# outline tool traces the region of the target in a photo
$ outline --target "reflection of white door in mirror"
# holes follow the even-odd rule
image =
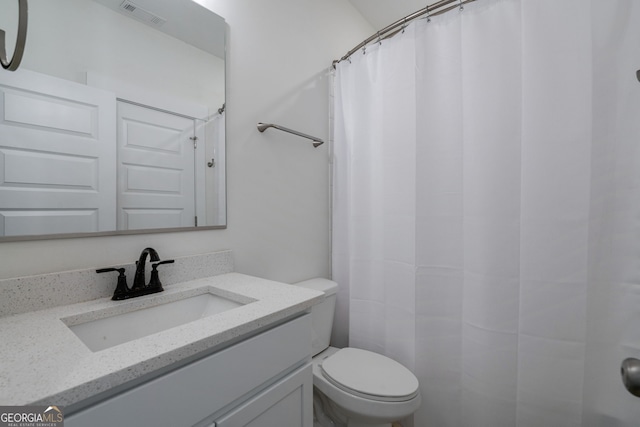
[[[163,109],[117,99],[112,91],[91,87],[25,70],[0,76],[0,172],[0,235],[5,237],[130,230],[188,227],[210,224],[205,211],[212,196],[219,196],[217,191],[210,195],[205,190],[205,148],[210,135],[205,138],[205,130],[212,127],[214,121],[203,122],[183,112],[205,115],[206,108],[165,99],[157,101]]]
[[[76,85],[71,91],[89,92],[93,88],[109,92],[112,108],[109,126],[100,121],[105,113],[90,98],[77,104],[69,100],[66,91],[53,99],[38,96],[39,88],[28,83],[22,87],[35,90],[22,98],[22,111],[10,104],[8,112],[21,117],[5,118],[4,101],[14,102],[12,89],[5,100],[2,86],[11,73],[0,73],[0,221],[0,241],[29,240],[37,238],[57,238],[61,235],[129,234],[136,232],[130,221],[127,227],[117,227],[117,178],[109,181],[103,179],[106,173],[116,174],[116,100],[121,99],[186,116],[196,120],[196,132],[200,127],[204,135],[195,154],[195,214],[199,228],[224,228],[226,223],[224,133],[220,135],[212,129],[224,129],[224,123],[214,119],[215,113],[225,102],[225,33],[227,29],[224,19],[192,0],[133,0],[133,9],[131,0],[58,0],[29,2],[29,31],[26,54],[18,71],[30,71],[53,76],[52,91]],[[14,2],[0,2],[0,27],[15,35]],[[139,7],[167,21],[160,25],[148,25],[131,14]],[[77,143],[73,149],[51,147],[64,139],[66,144]],[[61,47],[72,53],[61,60],[55,55]],[[102,139],[111,134],[111,144],[91,142],[93,137]],[[36,143],[28,139],[35,135],[43,135],[45,140]],[[148,218],[142,228],[155,227]],[[192,228],[194,217],[182,227]],[[92,152],[97,147],[112,154]],[[211,158],[215,158],[216,167],[208,167]],[[173,228],[173,223],[152,230]],[[67,199],[83,195],[83,201]],[[56,22],[56,31],[51,30],[51,22]],[[109,154],[114,163],[106,165]],[[27,199],[28,205],[18,205]]]
[[[134,85],[130,82],[116,79],[94,72],[86,72],[87,85],[115,93],[120,110],[131,116],[131,131],[136,132],[130,136],[138,139],[131,147],[130,154],[137,153],[146,163],[150,161],[149,155],[158,143],[152,141],[180,134],[183,127],[189,134],[188,138],[197,137],[195,153],[182,153],[190,156],[191,171],[195,174],[195,179],[188,178],[194,184],[194,189],[184,189],[187,198],[179,203],[177,195],[171,196],[170,192],[175,190],[176,180],[171,184],[165,182],[165,190],[146,188],[148,184],[156,187],[162,183],[123,183],[127,169],[119,165],[118,170],[119,187],[123,192],[127,192],[126,211],[118,195],[118,231],[128,230],[203,226],[221,224],[210,220],[207,203],[214,194],[205,179],[205,149],[215,139],[208,133],[214,120],[202,120],[209,116],[209,109],[205,106],[182,99],[172,97]],[[138,168],[132,172],[138,173],[140,179],[154,179],[154,175],[161,174],[164,181],[170,178],[169,169],[162,172],[157,168]],[[118,122],[118,147],[123,147],[124,139],[129,136],[122,134],[122,123]],[[185,209],[187,200],[195,201],[195,213],[191,207],[188,213]],[[172,158],[177,161],[177,157],[168,156],[166,151],[156,151],[155,156],[165,153],[165,161]],[[177,172],[186,166],[176,164],[170,167]],[[127,189],[129,185],[142,186],[136,190]],[[149,178],[142,175],[143,169],[150,172]],[[143,198],[139,201],[134,199],[137,193]],[[224,178],[217,184],[224,187]],[[153,198],[159,203],[154,205],[150,202]],[[180,185],[188,182],[185,177]],[[192,147],[192,139],[187,146]],[[153,214],[150,209],[157,209]],[[169,191],[162,194],[158,191]],[[170,200],[176,202],[172,206]]]
[[[147,107],[119,101],[117,109],[118,113],[118,194],[117,202],[118,230],[185,227],[196,225],[195,176],[195,159],[196,147],[194,142],[203,138],[197,138],[194,119]]]
[[[115,96],[108,92],[22,69],[12,73],[3,73],[0,83],[0,98],[4,107],[0,111],[0,236],[10,236],[107,231],[115,229],[115,212],[112,201],[115,196],[115,128],[109,124],[115,120]]]

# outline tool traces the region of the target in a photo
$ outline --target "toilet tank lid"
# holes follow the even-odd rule
[[[336,294],[338,286],[336,282],[327,279],[321,278],[315,278],[296,283],[295,285],[300,286],[311,289],[321,291],[325,293],[325,297],[331,295]]]

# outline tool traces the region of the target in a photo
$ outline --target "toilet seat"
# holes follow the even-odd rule
[[[411,400],[418,395],[418,380],[409,370],[399,363],[387,357],[366,350],[351,348],[343,348],[323,360],[320,366],[323,377],[335,386],[351,394],[367,399],[386,402],[398,402]]]

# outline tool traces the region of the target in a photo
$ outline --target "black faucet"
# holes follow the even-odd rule
[[[95,270],[99,273],[114,271],[119,271],[118,284],[111,300],[121,300],[164,291],[159,278],[157,267],[162,264],[174,263],[174,260],[168,260],[160,261],[160,257],[155,249],[148,247],[142,251],[139,259],[136,263],[136,270],[134,278],[134,283],[130,289],[126,283],[125,268],[108,268]],[[146,285],[145,275],[146,259],[148,255],[151,261],[158,261],[152,264],[152,272],[150,282]]]
[[[146,287],[145,271],[146,265],[146,259],[149,254],[151,261],[160,261],[160,257],[155,249],[148,247],[141,252],[139,259],[136,263],[136,270],[133,284],[131,288],[132,291],[142,289]]]

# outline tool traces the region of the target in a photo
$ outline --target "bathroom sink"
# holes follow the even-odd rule
[[[178,326],[239,307],[245,304],[210,293],[204,293],[199,295],[186,297],[182,299],[124,313],[116,314],[99,319],[69,325],[69,318],[61,319],[78,338],[91,350],[95,352],[150,335]]]

